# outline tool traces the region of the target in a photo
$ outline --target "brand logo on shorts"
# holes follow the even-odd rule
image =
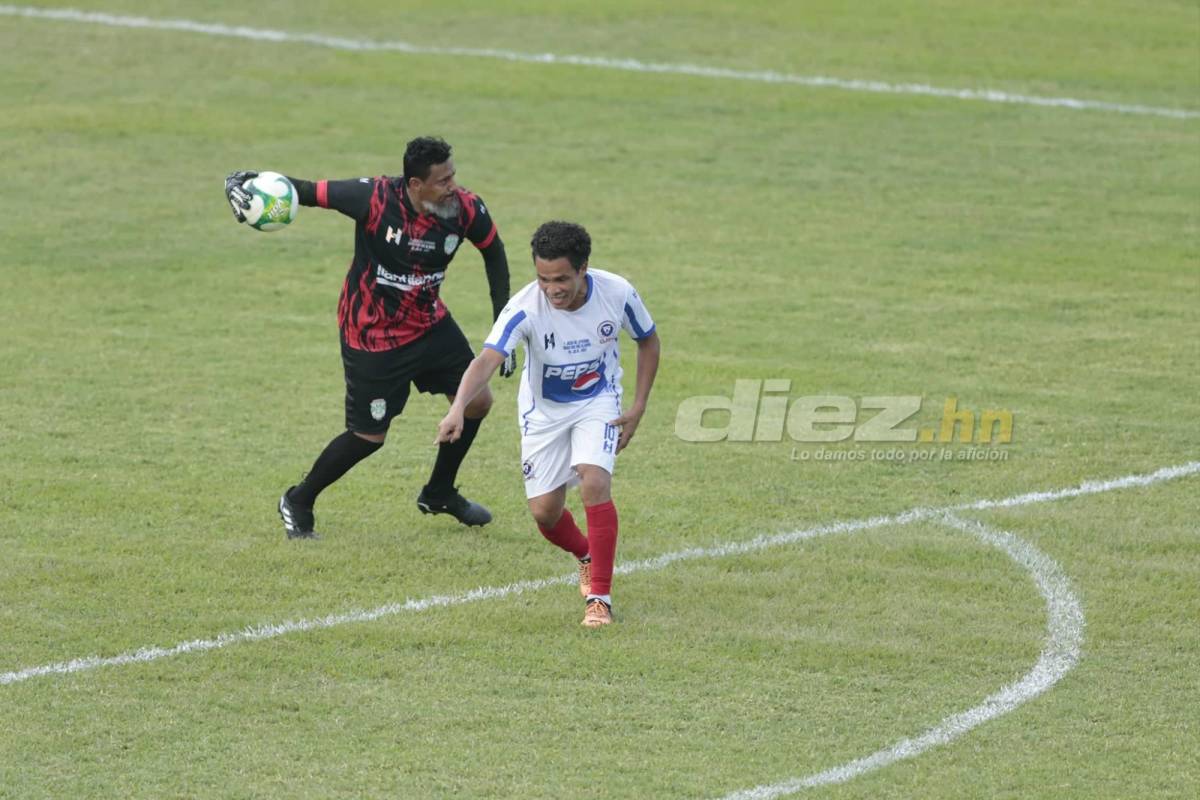
[[[525,460],[522,465],[522,470],[525,481],[534,478],[534,468],[531,460]]]
[[[387,406],[386,400],[382,398],[371,400],[370,407],[370,413],[373,419],[377,421],[380,421],[386,416]]]
[[[616,339],[616,324],[609,320],[605,320],[598,326],[597,331],[599,338],[599,343],[605,343]]]
[[[446,238],[444,244],[444,250],[447,255],[452,255],[458,246],[461,238],[455,234],[449,234]]]

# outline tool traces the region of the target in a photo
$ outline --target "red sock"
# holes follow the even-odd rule
[[[557,523],[552,527],[548,528],[539,524],[538,528],[545,538],[557,546],[573,554],[578,558],[582,558],[589,553],[589,542],[577,526],[569,510],[564,508],[562,515]]]
[[[615,506],[611,500],[601,504],[585,507],[588,526],[588,540],[591,557],[591,595],[607,595],[611,593],[611,583],[617,545],[618,527],[618,518]]]

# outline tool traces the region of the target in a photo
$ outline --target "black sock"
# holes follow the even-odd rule
[[[435,496],[448,494],[454,490],[454,484],[459,468],[469,449],[480,427],[482,419],[464,418],[463,430],[459,439],[452,443],[444,443],[440,445],[434,467],[424,491]]]
[[[312,508],[320,492],[340,478],[356,464],[382,447],[383,443],[368,441],[350,431],[346,431],[333,439],[318,457],[310,470],[301,483],[289,492],[289,500],[304,508]]]

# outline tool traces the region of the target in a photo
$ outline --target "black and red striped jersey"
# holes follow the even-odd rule
[[[459,211],[453,219],[417,212],[409,199],[401,178],[381,176],[372,178],[308,181],[293,179],[302,204],[334,209],[355,220],[355,252],[339,298],[338,317],[342,340],[353,349],[375,351],[394,349],[420,338],[449,312],[438,295],[448,266],[465,238],[482,251],[497,238],[497,229],[483,201],[469,190],[456,189]]]

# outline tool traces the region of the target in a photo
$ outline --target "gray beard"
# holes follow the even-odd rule
[[[433,203],[426,201],[422,202],[423,209],[427,212],[443,219],[453,219],[457,217],[461,209],[461,205],[457,196],[453,196],[447,201],[440,203]]]

